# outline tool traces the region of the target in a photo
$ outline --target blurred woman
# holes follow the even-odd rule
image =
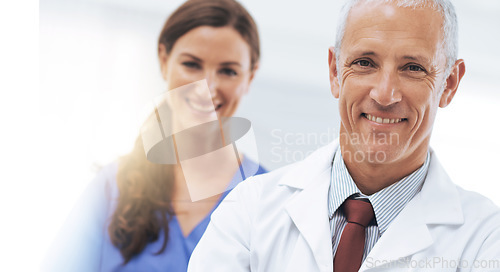
[[[242,180],[242,167],[258,169],[257,174],[265,172],[262,167],[243,155],[237,155],[237,164],[229,151],[222,151],[216,158],[199,159],[195,172],[186,173],[187,168],[178,164],[159,164],[149,161],[146,156],[144,137],[139,136],[132,151],[114,163],[104,168],[84,193],[82,205],[77,205],[61,234],[64,240],[57,245],[47,263],[47,271],[186,271],[190,255],[208,225],[210,215],[227,194],[231,184],[236,184]],[[226,120],[233,115],[243,95],[247,93],[258,67],[260,52],[259,38],[256,25],[247,11],[235,0],[189,0],[172,13],[166,22],[159,37],[158,52],[162,74],[171,95],[164,101],[171,114],[166,119],[163,115],[160,122],[169,122],[172,131],[186,131],[195,124],[204,124],[218,119],[221,132]],[[174,135],[177,142],[184,141],[189,147],[202,153],[214,150],[214,146],[223,146],[228,143],[219,144],[221,138],[225,141],[224,133],[187,133],[182,137]],[[186,175],[191,177],[209,172],[203,176],[210,188],[222,188],[221,193],[210,195],[199,201],[193,201]],[[172,91],[194,83],[196,88],[187,88],[182,91]],[[157,112],[148,117],[150,121],[160,117]],[[201,87],[208,86],[208,100]]]

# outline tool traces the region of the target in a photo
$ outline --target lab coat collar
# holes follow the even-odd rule
[[[283,176],[279,182],[279,185],[284,185],[298,189],[304,189],[312,183],[312,177],[328,169],[331,170],[333,159],[334,154],[338,147],[339,144],[338,139],[331,143],[321,148],[314,152],[308,157],[304,160],[289,166],[289,171]],[[326,182],[329,183],[329,176]]]
[[[305,160],[294,165],[286,175],[280,180],[279,184],[291,187],[300,190],[286,205],[286,211],[292,220],[311,250],[320,271],[332,271],[333,265],[332,247],[328,215],[327,197],[333,156],[338,144],[335,142],[318,150]],[[301,255],[296,258],[292,258],[291,268],[297,266],[292,262],[298,262],[297,267],[301,261]],[[296,247],[295,251],[300,252],[307,249],[302,248],[298,249]]]
[[[458,190],[444,171],[432,149],[431,150],[431,159],[427,175],[421,192],[416,195],[390,225],[387,230],[368,255],[360,270],[362,271],[392,262],[398,262],[411,255],[432,245],[433,240],[427,225],[432,224],[449,224],[456,225],[463,224],[464,220]],[[305,160],[294,165],[278,184],[287,186],[301,190],[286,205],[286,211],[310,247],[321,270],[326,267],[331,271],[330,266],[333,262],[331,236],[328,219],[327,197],[332,160],[335,151],[338,147],[338,140],[337,140],[315,152]]]
[[[451,180],[440,163],[434,151],[430,149],[431,159],[426,179],[423,187],[420,193],[422,196],[421,204],[422,208],[425,212],[425,222],[428,224],[450,224],[459,225],[464,223],[464,219],[460,197],[457,187]]]
[[[362,265],[360,271],[368,270],[372,268],[384,266],[397,267],[411,261],[408,257],[430,246],[434,243],[431,233],[428,227],[429,224],[434,224],[459,225],[464,223],[464,219],[459,194],[457,189],[440,164],[433,150],[431,148],[431,159],[427,175],[422,189],[406,206],[390,225],[387,230],[372,249]]]

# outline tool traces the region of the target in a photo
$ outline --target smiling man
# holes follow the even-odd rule
[[[445,107],[450,103],[465,72],[464,60],[456,60],[456,47],[449,48],[449,43],[453,43],[457,35],[451,32],[445,41],[442,29],[443,19],[440,13],[429,8],[398,8],[394,4],[369,1],[371,3],[359,4],[350,12],[348,22],[343,30],[344,36],[339,38],[335,49],[331,47],[329,55],[331,90],[334,96],[338,98],[342,123],[341,130],[340,146],[349,172],[362,192],[371,194],[394,183],[422,166],[426,158],[433,124],[438,106]],[[353,137],[366,139],[358,144]]]
[[[341,120],[339,140],[317,151],[305,160],[265,175],[252,178],[239,185],[214,212],[210,225],[191,257],[189,271],[335,271],[339,272],[362,271],[500,271],[500,209],[484,197],[456,186],[447,175],[429,145],[434,120],[438,110],[450,104],[465,72],[464,60],[457,59],[457,22],[454,8],[449,0],[351,0],[345,5],[341,17],[335,46],[329,49],[330,84],[333,97],[338,98]]]

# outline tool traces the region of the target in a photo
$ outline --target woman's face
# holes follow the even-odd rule
[[[216,120],[216,118],[232,116],[236,110],[242,96],[247,93],[254,74],[255,69],[251,70],[250,47],[237,31],[230,27],[220,27],[202,26],[193,29],[182,36],[176,41],[169,55],[167,55],[164,46],[160,45],[160,58],[162,73],[169,91],[176,89],[170,96],[168,103],[174,114],[178,129],[186,129],[187,124],[194,124]],[[199,80],[207,80],[205,84]],[[200,81],[194,84],[189,83]]]

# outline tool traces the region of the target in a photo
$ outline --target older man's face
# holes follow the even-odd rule
[[[424,159],[426,153],[438,105],[445,106],[450,102],[455,91],[447,87],[447,79],[445,73],[446,58],[442,49],[442,18],[439,13],[427,8],[399,8],[392,4],[369,4],[363,3],[353,8],[348,18],[337,71],[334,63],[335,59],[330,51],[330,63],[332,86],[332,93],[338,98],[341,118],[341,143],[345,152],[350,152],[351,158],[357,160],[370,160],[375,163],[392,163]]]

